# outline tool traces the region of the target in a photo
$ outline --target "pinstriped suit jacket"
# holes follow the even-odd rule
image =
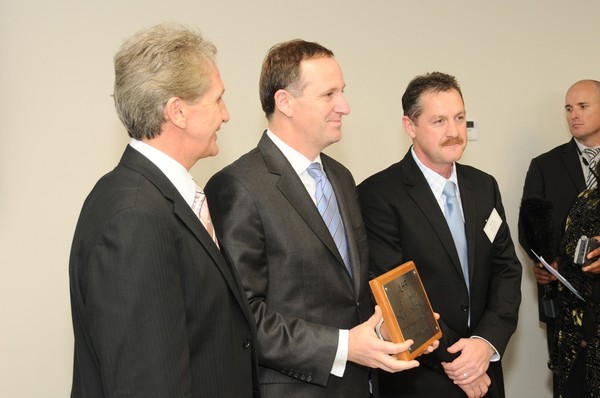
[[[99,397],[227,397],[258,397],[255,334],[255,326],[237,276],[227,264],[198,219],[176,189],[159,169],[140,153],[128,146],[118,166],[98,182],[84,203],[74,237],[69,267],[72,312],[75,341],[75,354],[72,397],[94,398]]]

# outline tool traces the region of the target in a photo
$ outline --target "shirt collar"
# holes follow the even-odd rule
[[[178,162],[163,152],[148,144],[132,138],[129,145],[139,152],[159,168],[174,186],[188,204],[191,206],[194,200],[196,188],[196,184],[193,178],[187,170]]]
[[[586,149],[593,149],[600,148],[600,147],[589,147],[580,142],[577,138],[574,138],[574,140],[578,148],[580,153],[584,153],[582,152]]]
[[[417,165],[423,174],[433,193],[436,198],[440,198],[442,194],[445,184],[447,180],[453,181],[456,185],[457,189],[457,195],[459,195],[458,183],[457,179],[456,168],[456,162],[453,163],[450,177],[447,179],[442,176],[429,168],[420,161],[416,155],[412,146],[411,149],[411,154]]]
[[[299,175],[306,171],[310,164],[314,162],[318,162],[322,165],[320,154],[312,161],[296,150],[287,144],[271,131],[267,129],[267,135],[280,150],[289,162],[294,170]]]

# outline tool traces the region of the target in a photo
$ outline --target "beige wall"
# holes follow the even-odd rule
[[[220,156],[198,163],[192,172],[201,182],[254,146],[265,124],[258,101],[257,84],[261,60],[272,43],[298,37],[318,41],[334,50],[344,70],[352,113],[344,121],[344,139],[327,151],[351,168],[358,182],[402,157],[410,144],[401,127],[400,96],[411,77],[433,69],[455,74],[462,84],[469,118],[479,123],[479,140],[471,142],[462,161],[497,176],[514,239],[522,182],[531,157],[569,139],[562,111],[564,92],[573,81],[583,78],[600,78],[597,17],[600,13],[600,2],[593,0],[570,2],[548,0],[508,1],[457,0],[453,1],[354,0],[254,1],[82,1],[70,0],[14,2],[0,0],[0,397],[66,397],[69,393],[72,368],[72,343],[67,266],[71,238],[82,202],[96,180],[115,165],[127,140],[112,106],[112,57],[123,39],[139,29],[163,21],[178,21],[198,28],[219,47],[219,64],[227,90],[225,98],[233,119],[219,133]],[[538,323],[530,266],[524,269],[522,306],[519,327],[504,358],[508,397],[550,397],[544,335]]]

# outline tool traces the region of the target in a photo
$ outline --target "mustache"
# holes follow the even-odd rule
[[[460,145],[464,144],[464,140],[463,139],[459,137],[454,137],[456,138],[450,138],[443,142],[442,143],[441,145],[442,147],[455,145]]]

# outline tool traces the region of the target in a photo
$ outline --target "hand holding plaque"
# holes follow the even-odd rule
[[[377,303],[381,307],[386,328],[393,343],[400,343],[411,338],[414,342],[412,346],[408,351],[397,354],[398,359],[411,360],[422,354],[433,342],[441,337],[442,333],[434,314],[414,263],[410,261],[401,265],[369,282],[372,291]]]

